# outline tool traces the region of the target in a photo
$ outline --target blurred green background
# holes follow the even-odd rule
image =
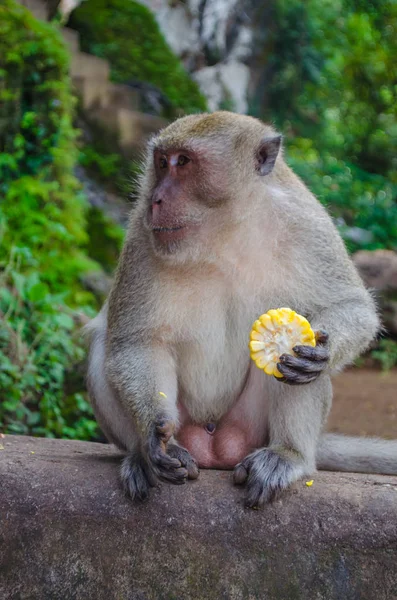
[[[95,440],[99,433],[86,397],[83,374],[85,353],[80,330],[102,305],[123,239],[123,225],[134,194],[134,179],[139,170],[139,143],[127,152],[115,129],[108,128],[109,110],[84,106],[84,79],[71,79],[70,64],[77,60],[61,33],[65,25],[79,33],[79,50],[108,62],[113,95],[127,89],[122,101],[131,96],[132,105],[122,110],[142,114],[147,127],[184,114],[215,108],[240,110],[239,101],[248,113],[272,122],[285,134],[287,160],[334,217],[350,251],[385,249],[397,251],[397,3],[393,0],[275,0],[263,6],[263,2],[232,2],[234,13],[221,43],[213,32],[221,31],[215,14],[212,35],[202,14],[193,14],[188,2],[155,2],[164,12],[152,13],[150,4],[126,0],[86,0],[71,12],[55,0],[39,16],[14,0],[2,0],[0,4],[0,430],[5,432]],[[180,50],[164,34],[164,22],[174,19],[175,11],[184,11],[186,37],[191,23],[193,41]],[[391,335],[381,340],[372,351],[372,362],[391,369],[397,362],[397,344]],[[231,69],[246,76],[243,100],[237,75],[236,94],[223,83]]]

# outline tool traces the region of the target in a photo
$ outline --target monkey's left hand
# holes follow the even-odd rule
[[[314,347],[303,345],[295,346],[293,350],[296,356],[286,354],[280,355],[280,362],[276,365],[281,374],[282,372],[283,378],[275,378],[279,381],[291,385],[300,385],[309,383],[317,379],[328,365],[329,358],[328,339],[328,334],[324,330],[320,330],[315,333],[317,345]]]

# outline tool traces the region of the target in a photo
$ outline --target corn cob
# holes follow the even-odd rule
[[[284,376],[277,370],[277,364],[282,354],[293,354],[293,348],[297,345],[303,345],[316,346],[316,342],[315,335],[309,323],[305,318],[289,308],[280,308],[275,310],[273,309],[262,315],[255,322],[251,330],[249,346],[250,350],[250,355],[257,367],[265,371],[266,374],[281,378]]]

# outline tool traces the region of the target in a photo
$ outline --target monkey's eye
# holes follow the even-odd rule
[[[165,169],[167,166],[167,159],[163,157],[162,156],[159,160],[159,165],[161,169]]]
[[[178,161],[177,165],[179,166],[183,166],[190,162],[190,159],[187,157],[183,155],[181,155],[178,157]]]

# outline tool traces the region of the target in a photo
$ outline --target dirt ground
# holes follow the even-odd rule
[[[351,369],[334,378],[334,400],[327,427],[329,431],[347,434],[377,436],[397,439],[397,370],[386,373],[370,369]]]

